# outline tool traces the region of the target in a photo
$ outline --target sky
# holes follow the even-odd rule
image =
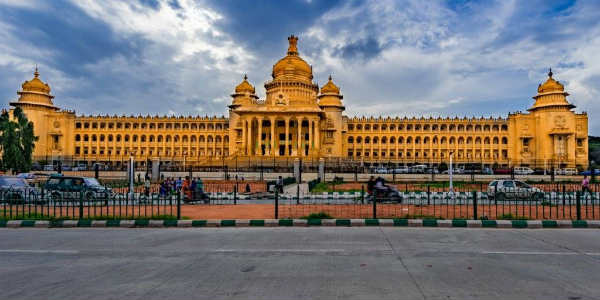
[[[331,73],[343,96],[348,116],[502,116],[531,107],[538,85],[546,80],[549,67],[570,94],[569,101],[577,106],[576,111],[589,113],[589,134],[600,136],[600,106],[597,102],[600,91],[600,1],[503,0],[499,1],[428,1],[416,0],[396,1],[382,0],[346,1],[290,0],[284,1],[168,0],[0,0],[0,96],[4,107],[17,98],[16,93],[23,81],[31,79],[35,66],[39,67],[40,77],[52,87],[55,105],[81,114],[172,115],[226,115],[231,93],[246,73],[262,99],[265,93],[264,82],[270,79],[273,64],[286,54],[289,34],[297,35],[300,55],[313,66],[315,82],[322,87]]]

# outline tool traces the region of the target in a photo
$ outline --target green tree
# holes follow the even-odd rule
[[[2,161],[4,169],[11,169],[17,172],[26,172],[31,169],[32,161],[32,154],[35,146],[35,142],[39,139],[34,134],[33,123],[28,120],[20,107],[13,109],[13,119],[11,119],[8,111],[4,110],[0,116],[0,145],[2,152]]]

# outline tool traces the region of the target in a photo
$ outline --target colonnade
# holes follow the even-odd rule
[[[237,152],[250,156],[273,156],[304,157],[312,155],[319,152],[320,146],[320,128],[319,124],[320,118],[317,116],[302,116],[296,117],[288,116],[284,117],[278,116],[259,117],[251,116],[242,116],[242,138],[241,149]]]

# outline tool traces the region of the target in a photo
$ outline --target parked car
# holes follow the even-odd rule
[[[514,174],[519,175],[530,175],[534,173],[533,169],[532,169],[528,167],[515,167],[514,170]]]
[[[45,165],[43,170],[46,171],[54,171],[54,166],[52,165]]]
[[[20,178],[31,180],[36,178],[34,174],[30,173],[20,173],[16,176],[19,178]]]
[[[578,174],[578,170],[575,168],[565,168],[561,169],[554,169],[555,175],[563,175],[567,176],[576,175]]]
[[[425,173],[426,169],[427,169],[427,165],[415,165],[410,167],[410,172],[413,173]]]
[[[502,175],[511,174],[512,170],[511,168],[497,168],[492,170],[494,174]]]
[[[387,168],[380,167],[378,168],[377,168],[373,171],[377,174],[387,174]]]
[[[409,168],[405,166],[406,167],[398,167],[394,169],[394,173],[399,174],[407,174],[411,171],[410,170]]]
[[[586,170],[584,171],[579,173],[580,175],[591,176],[592,174],[591,170]],[[594,169],[593,172],[594,175],[596,176],[600,176],[600,169]]]
[[[57,201],[69,199],[80,199],[81,196],[86,200],[105,200],[110,198],[112,194],[112,190],[110,188],[102,186],[95,178],[72,176],[58,176],[54,175],[49,177],[44,186],[44,189],[46,189],[53,200]]]
[[[515,180],[494,180],[488,185],[487,192],[489,198],[497,201],[510,200],[527,200],[540,201],[544,199],[543,191],[538,188],[529,185],[521,181]]]
[[[460,168],[453,168],[452,173],[455,174],[462,174],[464,173],[464,169]],[[441,173],[443,174],[449,174],[449,170],[446,170]]]
[[[72,167],[68,165],[63,165],[62,167],[61,165],[62,171],[71,171],[72,169]]]
[[[38,191],[33,187],[30,186],[26,180],[26,179],[15,176],[0,176],[0,196],[2,200],[8,203],[18,203],[33,202],[37,203],[41,202]]]

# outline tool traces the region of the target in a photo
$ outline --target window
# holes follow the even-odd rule
[[[515,187],[513,182],[511,181],[504,181],[503,184],[504,187],[513,188]]]

